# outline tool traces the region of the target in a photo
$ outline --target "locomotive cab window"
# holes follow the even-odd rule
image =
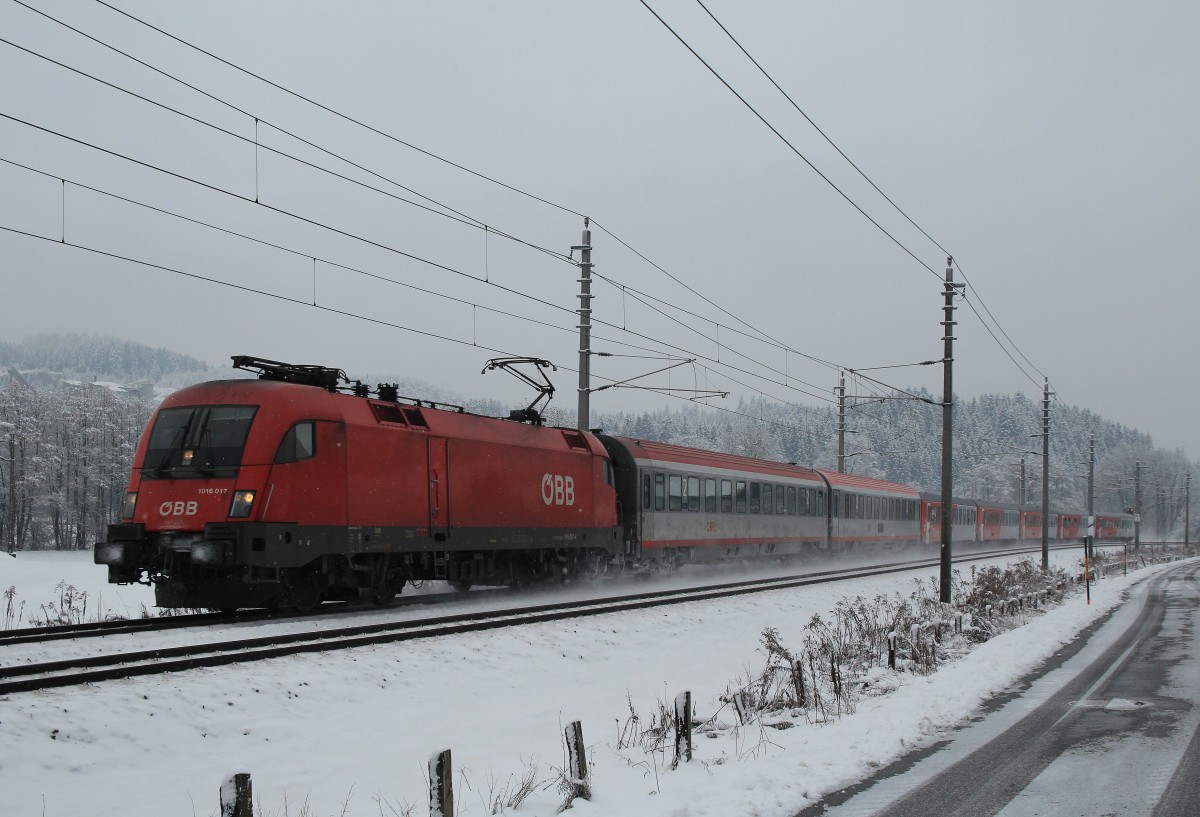
[[[163,409],[159,412],[150,435],[143,465],[143,477],[156,478],[176,478],[199,478],[211,476],[232,476],[240,465],[245,444],[257,407],[253,406],[198,406]]]
[[[280,464],[295,462],[315,457],[315,424],[311,421],[305,421],[296,424],[285,434],[276,454],[275,463]]]

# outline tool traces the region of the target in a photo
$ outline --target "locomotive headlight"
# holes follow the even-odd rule
[[[94,564],[118,565],[122,564],[124,560],[124,543],[97,543],[94,549]]]
[[[137,492],[127,492],[122,511],[121,519],[128,520],[133,519],[134,515],[137,497]]]
[[[232,518],[244,518],[250,516],[255,498],[255,491],[235,491],[229,515]]]
[[[223,563],[225,550],[221,542],[195,542],[191,548],[191,559],[194,564],[209,564],[213,565]]]

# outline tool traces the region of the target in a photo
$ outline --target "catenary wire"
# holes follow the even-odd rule
[[[699,61],[748,109],[797,156],[865,218],[905,253],[940,281],[941,275],[918,256],[869,214],[821,171],[739,93],[705,60],[644,0],[638,1]]]
[[[209,127],[231,137],[253,145],[257,148],[261,148],[285,157],[299,163],[330,174],[336,177],[365,188],[391,197],[448,218],[452,217],[445,214],[404,198],[396,196],[387,192],[337,173],[326,168],[321,167],[282,151],[263,145],[256,140],[251,140],[244,136],[212,124],[203,120],[156,101],[108,82],[102,79],[43,55],[25,48],[0,37],[0,41],[34,56],[45,60],[65,69],[81,75],[104,85],[148,103],[164,109],[202,125]],[[463,216],[463,218],[454,218],[452,219],[469,226],[476,226],[486,231],[489,230],[503,236],[535,249],[539,250],[556,258],[563,259],[562,254],[536,245],[530,242],[509,235],[490,227],[480,220],[464,215],[453,209],[441,204],[433,199],[403,186],[398,183],[377,174],[362,166],[352,162],[337,154],[327,150],[315,144],[295,135],[264,120],[258,120],[269,126],[303,142],[313,146],[329,155],[339,159],[345,161],[353,166],[363,170],[413,193],[440,206],[445,207],[455,213]],[[739,351],[733,347],[725,346],[731,351],[746,359],[759,364],[773,371],[770,367]],[[815,388],[821,388],[813,384],[808,383],[798,378],[790,378]],[[230,105],[230,107],[239,112],[248,116],[252,115],[235,106]],[[818,359],[795,350],[790,350],[795,353],[816,360]],[[255,202],[271,209],[277,209],[263,203],[256,197]],[[215,100],[220,101],[217,97],[202,91],[198,91]],[[821,399],[826,399],[819,395],[812,395],[802,390],[797,390],[803,393]],[[130,56],[116,48],[112,49],[125,56]],[[133,57],[128,57],[141,64],[148,65]],[[73,31],[78,31],[65,23],[62,24]],[[159,71],[165,76],[175,79],[172,75]],[[195,86],[180,82],[190,88],[195,89]],[[23,6],[26,5],[18,0],[13,0]],[[113,48],[97,40],[96,41],[107,47]],[[89,39],[96,39],[85,34]],[[284,211],[280,211],[290,215],[294,215]],[[785,374],[782,372],[776,372],[780,374]],[[241,197],[248,200],[248,197]],[[780,348],[787,348],[780,345]],[[132,157],[122,157],[127,159]],[[48,19],[55,20],[52,17]],[[475,278],[474,275],[469,277]],[[62,22],[56,20],[54,22]],[[152,68],[154,66],[146,66]],[[194,179],[190,181],[198,181]],[[159,69],[152,69],[157,71]]]
[[[701,0],[697,0],[698,4],[713,21],[788,102],[826,141],[839,155],[907,221],[948,257],[956,257],[941,244],[912,218],[865,173],[791,97]],[[993,324],[1001,333],[1015,351],[1040,375],[1045,376],[1043,372],[1021,351],[988,307],[979,293],[975,291],[974,297],[987,314]],[[965,271],[956,259],[955,265],[962,274],[964,281],[974,289]],[[989,332],[1000,347],[1004,350],[1004,345],[989,328]],[[1018,369],[1028,377],[1022,365],[1013,360]],[[982,315],[976,312],[982,324],[987,328],[987,324]]]
[[[146,267],[196,280],[227,287],[248,294],[255,294],[307,308],[407,332],[458,345],[476,348],[506,356],[518,356],[515,352],[459,339],[348,311],[312,303],[308,301],[221,280],[76,243],[65,239],[52,238],[1,224],[0,231],[82,251],[124,262]],[[802,427],[758,417],[721,406],[708,406],[713,409],[770,425],[802,431]],[[690,398],[683,397],[667,389],[650,387],[646,390],[668,397],[691,402]],[[555,368],[570,372],[578,372],[574,367],[563,365]],[[599,379],[614,382],[612,378],[596,375]]]
[[[127,53],[93,37],[63,22],[27,5],[19,0],[13,0],[24,7],[41,15],[69,29],[74,32],[118,53],[125,57],[134,61],[195,91],[207,97],[219,102],[248,117],[254,117],[255,119],[282,133],[303,143],[313,147],[337,159],[386,181],[409,192],[461,216],[468,220],[461,223],[471,223],[471,226],[476,226],[481,228],[487,230],[488,226],[482,221],[461,213],[458,211],[433,199],[383,176],[336,153],[320,146],[270,122],[260,119],[249,112],[242,109],[194,86],[179,79],[168,73],[132,56]],[[7,43],[22,50],[47,60],[59,66],[75,72],[120,91],[127,93],[149,103],[165,109],[209,127],[211,127],[232,137],[250,143],[254,144],[256,148],[263,149],[273,152],[323,172],[329,173],[337,177],[380,193],[384,195],[388,195],[399,200],[428,210],[431,209],[420,204],[394,195],[387,192],[342,175],[323,167],[310,163],[279,150],[261,144],[257,139],[252,140],[235,133],[211,124],[165,105],[112,84],[91,75],[39,54],[12,43]],[[656,264],[652,262],[639,252],[635,250],[613,233],[601,225],[596,225],[618,241],[628,249],[634,252],[646,261],[662,271],[670,277],[680,283],[676,278],[668,273]],[[505,237],[523,244],[556,257],[561,258],[561,254],[544,248],[494,229],[492,230]],[[780,344],[785,350],[789,350],[796,354],[830,366],[835,365],[825,361],[821,361],[820,359],[791,348],[785,345]],[[732,348],[727,346],[731,351],[740,355],[773,371],[772,367],[767,367],[758,361],[743,354]],[[287,91],[287,89],[275,83],[273,83],[249,72],[246,72],[267,83],[282,90]],[[750,328],[755,328],[723,309],[720,310],[724,312]],[[687,288],[694,293],[711,304],[713,302],[701,295],[693,289],[685,284],[682,284]],[[769,339],[771,338],[760,330],[754,329],[757,333]],[[232,64],[214,55],[209,55],[230,65]],[[159,29],[155,29],[177,40],[180,39],[168,34]],[[429,211],[445,216],[447,214],[434,210]],[[329,110],[326,106],[322,106],[318,103],[312,102],[319,107]],[[818,395],[808,395],[823,399],[828,399]],[[398,140],[401,144],[412,147],[401,140]],[[576,213],[568,208],[561,208],[573,213]],[[790,375],[786,375],[785,379],[793,379]],[[313,101],[301,96],[306,101]],[[805,381],[795,378],[799,382],[805,382]],[[131,16],[122,11],[121,13],[131,17]],[[722,365],[719,361],[715,361],[718,365]],[[809,394],[801,390],[797,390],[802,393]],[[477,173],[483,178],[489,178]],[[753,372],[746,372],[755,376]],[[812,384],[805,384],[818,388]],[[103,5],[113,8],[105,3]],[[788,386],[786,382],[781,385]],[[456,164],[455,167],[462,167]],[[771,340],[778,344],[778,341]],[[728,330],[732,327],[726,327]],[[149,27],[155,28],[153,25]],[[120,11],[114,8],[113,10]],[[204,49],[197,49],[202,51]],[[473,278],[475,276],[468,276]]]
[[[301,100],[342,119],[364,128],[385,138],[437,160],[489,182],[496,184],[509,190],[530,198],[552,207],[583,218],[583,214],[573,209],[538,196],[516,187],[500,181],[494,178],[473,170],[460,164],[447,159],[432,152],[400,139],[379,129],[369,125],[355,118],[340,112],[332,108],[314,100],[302,94],[300,94],[282,85],[253,72],[238,65],[198,46],[147,22],[130,13],[102,0],[97,0],[100,4],[113,11],[120,14],[133,21],[159,33],[160,34],[167,37],[180,44],[197,51],[237,71],[241,72],[283,92]],[[774,80],[748,52],[741,45],[725,27],[712,13],[707,7],[700,3],[701,6],[705,11],[743,52],[780,92],[813,126],[846,160],[857,171],[899,212],[915,227],[942,251],[948,255],[953,256],[923,229],[918,225],[893,201],[885,194],[878,187],[864,172],[841,151],[817,125],[807,115],[783,90]],[[600,223],[593,220],[597,227],[608,234],[629,250],[639,256],[647,263],[654,267],[677,283],[683,286],[695,295],[711,305],[718,309],[723,313],[736,320],[743,325],[753,329],[769,339],[773,340],[772,338],[738,317],[729,312],[698,292],[694,289],[673,275],[622,240],[621,238],[613,233]],[[680,37],[674,31],[656,12],[643,1],[643,5],[666,27],[673,34],[711,71],[721,80],[723,84],[740,99],[769,127],[774,131],[775,129],[764,119],[743,99],[732,88],[720,75],[716,72]],[[1037,368],[1012,341],[1007,333],[999,323],[980,297],[980,304],[987,312],[996,326],[1007,339],[1014,349],[1038,372]],[[797,354],[808,357],[816,362],[820,362],[826,365],[837,368],[834,364],[824,361],[794,349],[790,350]],[[299,137],[275,125],[270,126],[307,144],[311,144]],[[820,175],[836,189],[836,186],[831,182],[804,157],[801,154],[801,158],[807,163]],[[41,12],[28,6],[20,0],[13,0],[24,6],[51,19],[53,19]],[[1003,345],[995,335],[989,329],[989,333],[1003,350]],[[925,265],[902,245],[899,246],[907,252],[916,260],[924,266]],[[961,265],[956,264],[963,274],[964,279],[967,279],[966,273],[962,269]],[[1014,364],[1028,377],[1023,368],[1013,360]],[[857,205],[842,193],[843,197],[847,198],[848,201],[857,208]],[[192,87],[199,92],[209,96],[206,92],[201,91],[193,86],[188,85],[188,87]],[[889,237],[899,245],[899,242],[884,230]],[[986,323],[980,315],[979,318],[986,328]],[[145,63],[141,63],[157,71],[159,70]],[[421,194],[414,191],[410,191],[417,195],[427,198]],[[875,223],[864,211],[862,214]],[[936,275],[937,273],[930,268],[925,267]],[[776,131],[776,133],[782,139],[784,138]],[[792,149],[800,155],[798,151],[793,147]],[[139,62],[136,58],[129,57]],[[785,143],[789,144],[785,138]],[[1008,355],[1011,360],[1012,355]],[[241,112],[249,115],[247,112]],[[85,34],[82,36],[90,36]],[[347,160],[343,160],[353,164]],[[397,186],[403,187],[401,184]],[[880,227],[881,231],[884,228]],[[838,190],[839,193],[843,192]]]
[[[184,46],[199,52],[231,68],[342,119],[408,148],[474,176],[515,192],[564,212],[584,218],[583,213],[561,204],[545,199],[476,171],[394,136],[253,72],[145,21],[103,0],[96,0],[102,5]],[[670,279],[727,316],[775,343],[779,342],[702,294],[633,247],[604,225],[593,218],[592,224],[607,234],[624,247]],[[840,367],[835,364],[786,346],[793,353],[835,369]]]
[[[410,259],[532,301],[555,310],[575,314],[571,309],[506,286],[481,279],[476,276],[404,251],[324,224],[260,201],[253,201],[244,196],[128,156],[120,153],[21,119],[1,112],[0,117],[16,122],[164,174],[278,213],[308,224]],[[782,382],[770,379],[758,373],[715,360],[703,354],[603,320],[593,319],[597,323],[696,358],[705,360],[726,368],[807,394],[808,393]],[[657,351],[615,340],[619,344],[646,351]],[[58,179],[63,177],[36,170],[42,174]],[[820,395],[808,395],[831,402]],[[306,257],[312,257],[311,253],[297,253]],[[770,371],[777,371],[764,366]]]
[[[376,178],[434,204],[447,212],[419,203],[337,172],[261,142],[257,136],[253,139],[133,91],[4,38],[0,36],[0,42],[73,73],[247,144],[352,184],[467,226],[487,231],[561,260],[567,260],[564,254],[518,237],[419,192],[352,160],[198,88],[121,50],[38,11],[43,16],[157,73],[228,107],[241,114],[282,134]],[[22,0],[12,0],[20,5],[29,8]]]
[[[377,135],[476,177],[561,211],[583,218],[584,214],[459,164],[409,142],[400,139],[351,116],[345,114],[238,65],[179,37],[103,0],[95,0],[101,5],[186,47],[202,53],[234,70],[245,74],[282,92],[316,107],[336,117],[365,129]]]

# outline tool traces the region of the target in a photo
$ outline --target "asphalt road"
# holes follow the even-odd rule
[[[931,817],[946,815],[970,817],[1197,817],[1200,813],[1200,681],[1200,563],[1188,562],[1159,574],[1131,589],[1130,601],[1094,627],[967,726],[949,735],[947,740],[885,768],[873,778],[801,812],[797,817]]]

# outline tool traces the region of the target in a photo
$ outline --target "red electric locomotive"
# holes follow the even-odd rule
[[[352,395],[336,391],[345,375],[338,370],[235,357],[235,366],[260,372],[260,380],[214,381],[179,390],[162,402],[138,445],[122,522],[110,527],[106,542],[96,546],[95,562],[108,565],[110,582],[153,582],[159,606],[230,608],[278,604],[305,610],[324,598],[369,594],[382,603],[394,597],[406,581],[441,577],[462,588],[476,582],[518,584],[549,575],[591,570],[622,551],[613,473],[607,453],[593,434],[486,418],[422,401],[400,403],[393,387],[382,386],[375,400],[360,385]]]

